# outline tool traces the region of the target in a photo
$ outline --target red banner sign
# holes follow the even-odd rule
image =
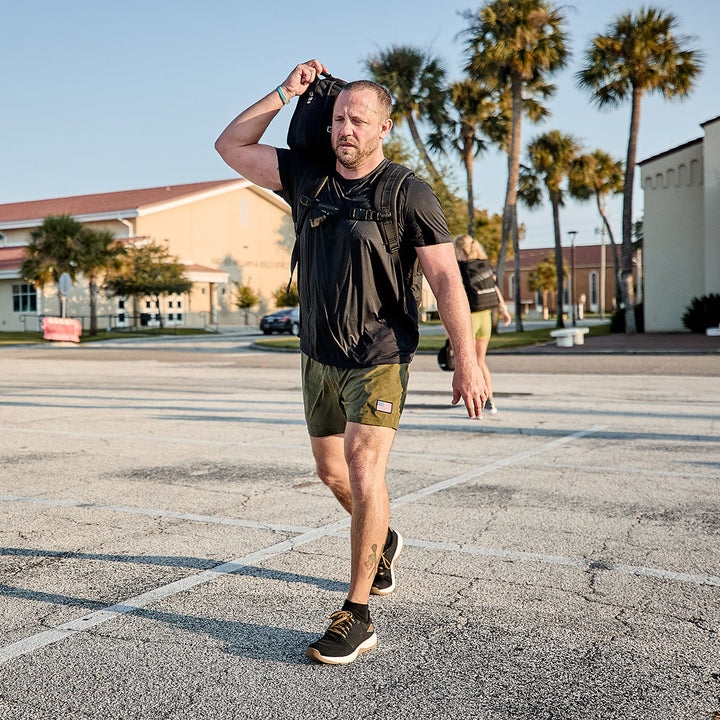
[[[72,342],[79,342],[82,329],[81,322],[75,319],[68,318],[46,317],[42,321],[43,335],[44,339],[48,340]]]

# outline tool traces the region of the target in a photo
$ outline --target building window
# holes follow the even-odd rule
[[[183,300],[181,295],[173,295],[168,301],[168,306],[169,310],[167,317],[169,324],[176,325],[183,324]]]
[[[117,317],[117,325],[120,327],[125,327],[128,323],[128,315],[126,312],[126,300],[123,298],[119,298],[117,301],[117,306],[118,310]]]
[[[37,294],[34,286],[27,284],[18,284],[12,286],[13,302],[13,312],[37,312]]]

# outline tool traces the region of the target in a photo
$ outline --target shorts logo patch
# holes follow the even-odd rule
[[[376,409],[380,412],[387,413],[392,413],[393,407],[392,403],[384,401],[378,400],[376,405]]]

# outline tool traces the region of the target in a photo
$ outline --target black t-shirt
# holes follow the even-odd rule
[[[401,240],[399,253],[388,253],[376,221],[350,219],[344,211],[334,217],[321,208],[328,207],[373,209],[374,193],[378,178],[387,164],[386,160],[365,177],[355,180],[344,180],[332,166],[315,166],[306,156],[291,150],[278,149],[278,163],[283,188],[280,194],[287,200],[297,221],[301,196],[311,194],[319,177],[329,177],[317,198],[320,208],[310,210],[297,239],[298,278],[301,326],[300,348],[305,354],[322,363],[338,367],[361,367],[410,361],[418,345],[418,308],[407,279],[417,258],[415,248],[451,241],[440,203],[430,185],[412,175],[402,185],[398,201],[398,224]]]

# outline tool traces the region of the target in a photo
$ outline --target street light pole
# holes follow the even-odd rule
[[[605,319],[606,274],[605,234],[606,230],[604,222],[603,221],[601,233],[601,260],[600,283],[600,313],[601,321]]]
[[[576,230],[567,231],[571,241],[571,293],[572,317],[572,326],[576,328],[576,320],[577,313],[575,301],[575,238],[577,234]]]

